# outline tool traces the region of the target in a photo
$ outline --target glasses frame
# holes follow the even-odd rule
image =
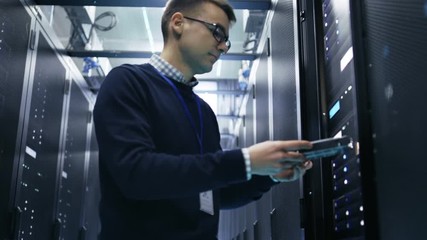
[[[213,36],[218,43],[222,43],[223,42],[225,43],[227,47],[227,52],[231,47],[231,43],[228,36],[225,33],[225,28],[219,24],[215,23],[211,23],[201,20],[185,16],[184,17],[184,18],[201,23],[205,25],[211,32]]]

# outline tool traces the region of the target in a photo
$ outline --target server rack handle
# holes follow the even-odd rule
[[[79,235],[79,240],[86,240],[86,237],[87,229],[84,225],[83,227],[81,227]]]
[[[12,222],[10,232],[10,239],[19,239],[20,230],[21,222],[22,211],[20,207],[18,206],[17,205],[14,209],[12,216]]]
[[[60,218],[56,218],[55,221],[53,231],[53,239],[56,240],[60,240],[61,237],[62,223]]]

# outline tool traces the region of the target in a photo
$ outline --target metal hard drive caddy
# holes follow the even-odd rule
[[[337,155],[344,153],[344,150],[347,149],[352,142],[351,138],[347,136],[342,136],[344,137],[336,138],[330,138],[322,139],[314,141],[311,142],[313,146],[311,149],[307,149],[301,150],[299,151],[304,154],[305,158],[310,159],[329,157]]]

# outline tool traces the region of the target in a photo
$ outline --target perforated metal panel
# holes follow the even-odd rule
[[[268,42],[266,42],[259,60],[258,68],[256,74],[255,97],[255,101],[254,101],[256,113],[255,117],[256,125],[255,124],[256,137],[254,143],[259,143],[270,139],[269,132],[269,116],[271,112],[269,108],[268,69]],[[271,229],[270,212],[272,208],[271,203],[271,193],[269,192],[264,194],[262,198],[255,203],[255,209],[258,232],[256,238],[263,239],[268,239],[271,235]]]
[[[89,104],[78,85],[73,81],[71,87],[69,109],[64,156],[63,164],[60,183],[58,205],[58,211],[57,215],[61,222],[61,234],[60,239],[78,239],[82,227],[83,205],[83,199],[85,190],[84,181],[85,175],[87,135],[88,123]]]
[[[28,50],[28,43],[30,31],[31,18],[26,12],[18,1],[0,1],[0,197],[0,239],[6,238],[11,228],[10,224],[13,198],[15,187],[16,172],[18,161],[19,142],[22,123],[21,102],[25,79],[24,80]]]
[[[53,231],[53,225],[54,209],[56,201],[57,171],[58,167],[61,125],[62,121],[62,113],[64,94],[64,83],[66,72],[64,67],[59,60],[55,52],[49,44],[44,35],[40,34],[38,43],[29,115],[26,140],[24,148],[24,154],[21,169],[21,175],[19,180],[20,188],[18,196],[18,204],[23,211],[20,219],[19,232],[19,239],[49,239]]]
[[[269,140],[269,118],[270,112],[269,105],[268,100],[269,102],[268,81],[268,59],[267,52],[268,46],[266,44],[261,55],[259,59],[259,65],[256,74],[255,97],[256,107],[256,142],[260,142],[264,141]]]
[[[295,38],[297,31],[295,27],[295,22],[298,15],[296,11],[296,6],[297,2],[292,0],[286,0],[278,2],[271,25],[272,90],[272,95],[273,107],[272,111],[273,117],[273,137],[277,140],[299,139],[298,124],[298,97],[297,92],[298,70],[296,67],[298,63],[298,57],[295,50],[298,43]],[[300,190],[299,181],[289,183],[284,183],[277,186],[272,190],[272,206],[274,211],[271,217],[271,235],[273,240],[285,239],[301,239],[300,213],[299,206]]]
[[[255,143],[254,134],[255,129],[254,128],[254,111],[253,109],[254,105],[254,101],[252,97],[253,96],[249,96],[246,107],[246,113],[244,121],[245,121],[245,126],[246,145],[249,146]]]
[[[367,46],[366,53],[367,83],[370,101],[372,118],[372,132],[374,148],[373,155],[375,166],[375,181],[377,193],[378,215],[380,239],[394,240],[401,239],[424,239],[427,234],[427,210],[426,206],[427,198],[427,182],[424,178],[427,174],[427,164],[424,150],[427,145],[426,135],[427,131],[427,110],[425,106],[427,99],[427,43],[427,2],[423,0],[392,1],[366,0],[364,9],[365,29]]]
[[[272,92],[273,108],[272,112],[273,116],[274,135],[274,139],[294,139],[298,138],[298,127],[296,84],[297,73],[295,67],[296,62],[295,53],[295,43],[294,10],[294,1],[290,0],[285,0],[278,3],[275,14],[272,20],[271,27],[271,47],[272,69]]]

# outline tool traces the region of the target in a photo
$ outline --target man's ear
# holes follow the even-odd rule
[[[173,34],[173,35],[178,36],[179,36],[182,34],[184,25],[184,15],[180,12],[176,12],[171,16],[171,20],[170,23]]]

